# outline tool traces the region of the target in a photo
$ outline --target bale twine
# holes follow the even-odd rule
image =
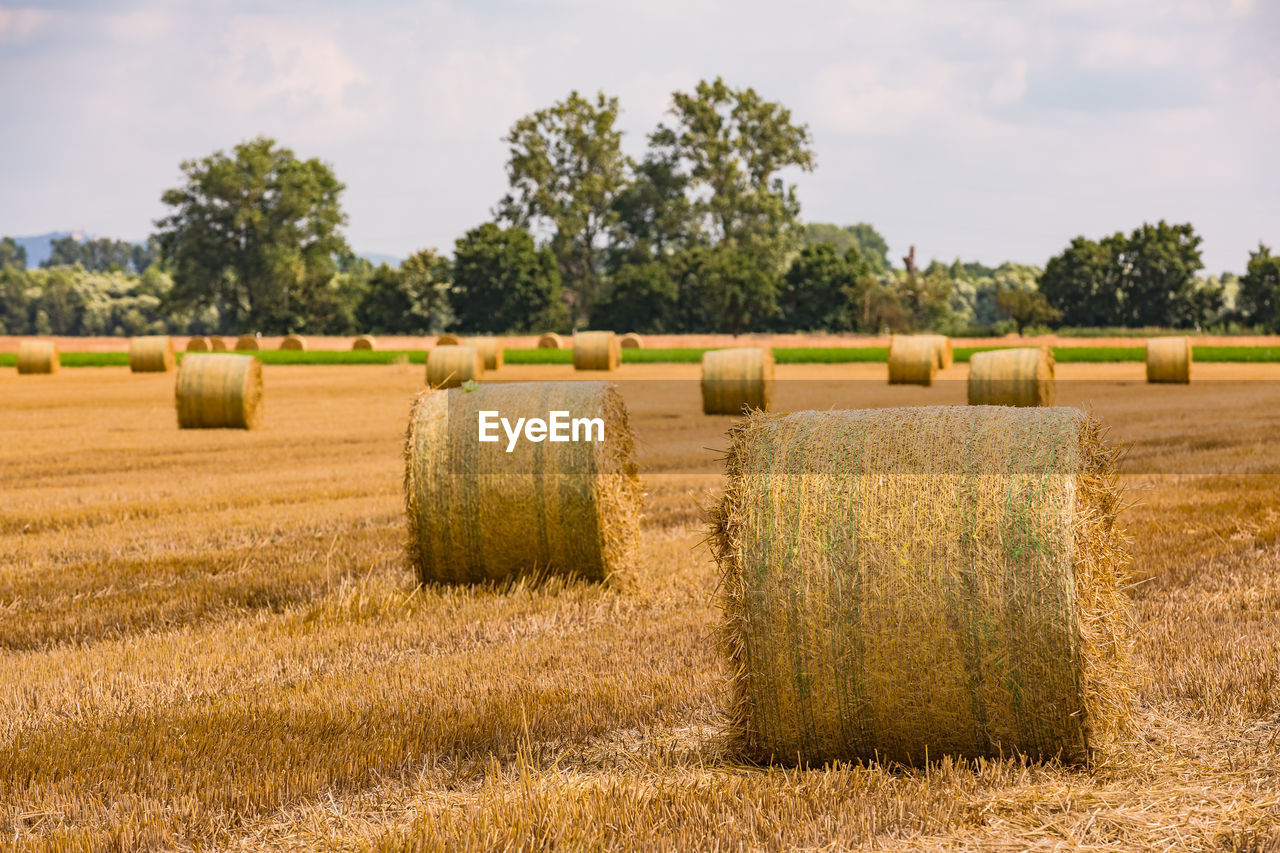
[[[547,332],[540,337],[537,345],[539,349],[559,349],[563,348],[563,340],[561,336],[553,332]]]
[[[256,351],[260,349],[260,342],[258,336],[254,334],[243,334],[238,337],[235,346],[235,351]]]
[[[366,334],[358,337],[353,341],[352,350],[372,350],[376,349],[376,341],[374,337]]]
[[[936,361],[938,369],[943,369],[951,367],[954,361],[953,349],[949,337],[942,335],[929,335],[935,341],[936,353]]]
[[[643,348],[643,340],[639,334],[633,332],[625,334],[621,337],[620,344],[621,348]]]
[[[573,361],[575,370],[602,370],[611,371],[618,368],[621,358],[618,337],[611,331],[585,331],[575,333],[573,344]]]
[[[945,755],[970,758],[1012,755],[1084,763],[1097,745],[1118,743],[1132,698],[1128,606],[1123,589],[1127,544],[1114,523],[1119,504],[1114,451],[1103,442],[1098,422],[1072,408],[933,407],[750,415],[730,430],[727,490],[713,511],[712,540],[722,572],[722,639],[732,672],[729,730],[742,752],[754,759],[809,763],[872,758],[914,764]]]
[[[427,391],[419,396],[411,412],[407,436],[405,485],[410,559],[422,581],[477,582],[551,573],[600,581],[630,573],[638,541],[642,499],[632,433],[624,403],[614,387],[602,382],[540,382],[487,385],[473,390]],[[531,442],[522,436],[508,454],[505,429],[497,427],[498,442],[479,442],[479,412],[497,412],[514,425],[519,417],[547,419],[551,411],[568,412],[567,419],[601,419],[604,432],[591,431],[591,440]]]
[[[50,374],[58,372],[60,365],[58,348],[55,342],[49,341],[37,341],[29,340],[20,342],[17,354],[16,365],[18,374]]]
[[[261,364],[257,358],[245,355],[192,353],[184,357],[179,367],[176,388],[176,403],[180,428],[255,428],[260,424],[263,390]]]
[[[211,352],[227,352],[228,348],[226,340],[219,336],[211,336],[209,339]]]
[[[129,364],[131,372],[166,372],[174,368],[175,362],[175,353],[171,338],[167,336],[145,336],[131,338],[129,350]]]
[[[889,384],[912,384],[931,386],[938,367],[937,341],[931,336],[912,336],[894,335],[891,340],[888,357],[888,366]]]
[[[299,351],[305,351],[307,348],[306,342],[304,338],[295,334],[290,334],[283,339],[279,348],[280,350]]]
[[[1190,337],[1166,337],[1148,340],[1146,348],[1146,374],[1148,383],[1189,383],[1193,357]]]
[[[484,360],[484,366],[486,370],[497,370],[503,366],[503,349],[500,339],[495,337],[478,337],[470,339],[467,343],[479,349]]]
[[[971,357],[968,381],[968,404],[973,405],[1026,406],[1052,406],[1056,398],[1053,357],[1048,347],[1003,349],[977,353]]]
[[[461,339],[452,334],[443,334],[437,337],[436,344],[438,346],[457,346],[462,344]]]
[[[704,413],[739,415],[746,409],[769,410],[771,401],[774,381],[774,361],[771,350],[764,348],[734,348],[705,352],[702,359],[701,387]]]
[[[199,336],[194,336],[189,339],[185,348],[185,352],[207,352],[211,350],[211,343],[209,337]]]
[[[428,351],[426,369],[426,382],[430,387],[445,389],[458,387],[467,381],[482,378],[485,368],[483,356],[478,348],[472,346],[450,345],[438,346]]]

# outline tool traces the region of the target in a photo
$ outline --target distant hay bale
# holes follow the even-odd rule
[[[643,348],[643,340],[639,334],[632,332],[622,336],[620,340],[620,348]]]
[[[484,360],[484,366],[486,370],[496,370],[502,368],[504,360],[503,347],[499,338],[493,337],[479,337],[468,339],[467,344],[479,349]]]
[[[426,380],[429,387],[444,389],[458,387],[470,380],[477,380],[483,376],[485,369],[483,356],[479,349],[473,346],[451,345],[438,345],[427,352]]]
[[[280,350],[297,351],[305,351],[307,347],[305,339],[301,336],[294,334],[290,334],[283,339],[279,348]]]
[[[469,583],[546,574],[604,580],[631,572],[639,539],[642,492],[638,478],[633,436],[623,401],[613,386],[600,382],[490,384],[473,390],[427,391],[419,396],[411,413],[407,436],[405,485],[410,559],[423,583],[440,581]],[[504,428],[495,425],[496,443],[479,442],[479,412],[494,411],[514,425],[519,417],[549,421],[549,412],[567,412],[563,434],[573,438],[572,431],[581,427],[577,440],[533,442],[522,436],[507,453],[508,441]]]
[[[194,336],[189,339],[185,348],[185,352],[207,352],[211,350],[211,343],[209,337],[199,336]]]
[[[226,352],[229,350],[225,339],[219,336],[212,336],[209,338],[210,348],[210,352]]]
[[[539,349],[562,349],[564,344],[562,337],[558,334],[553,332],[547,332],[540,337],[537,345]]]
[[[598,370],[613,371],[619,366],[621,359],[619,340],[613,331],[585,331],[575,333],[573,344],[573,362],[575,370]]]
[[[238,337],[235,346],[235,351],[256,351],[260,349],[260,341],[258,336],[254,334],[243,334]]]
[[[131,372],[166,372],[174,368],[175,362],[175,353],[171,338],[167,336],[145,336],[131,338],[129,350],[129,364]]]
[[[352,350],[372,350],[376,349],[376,339],[370,335],[361,335],[354,340],[352,346]]]
[[[888,357],[888,368],[889,384],[914,384],[931,387],[939,362],[937,341],[931,336],[916,336],[894,335],[891,340]]]
[[[1015,754],[1082,764],[1096,747],[1121,741],[1133,695],[1128,601],[1125,594],[1126,539],[1114,525],[1119,503],[1114,450],[1104,445],[1098,422],[1076,410],[957,407],[752,414],[730,430],[726,491],[713,512],[712,540],[722,575],[722,640],[732,674],[728,729],[740,751],[754,760],[811,763],[869,758],[917,765],[942,756],[1000,758]]]
[[[1191,341],[1189,337],[1165,337],[1148,340],[1146,348],[1146,374],[1148,383],[1189,383],[1193,358]]]
[[[1056,399],[1054,359],[1048,347],[993,350],[974,354],[971,358],[968,382],[968,404],[973,405],[1014,406],[1053,406]]]
[[[260,424],[263,392],[261,364],[257,358],[243,355],[191,353],[185,356],[179,366],[176,389],[176,404],[180,428],[230,428],[253,429]]]
[[[936,353],[936,361],[938,369],[943,369],[951,367],[954,361],[953,350],[949,337],[942,335],[929,335],[935,341]]]
[[[705,352],[702,359],[701,388],[704,414],[740,415],[746,409],[769,410],[771,402],[774,380],[774,361],[771,350],[764,348],[733,348]]]
[[[60,365],[59,351],[56,343],[51,341],[28,340],[20,342],[17,354],[17,373],[22,374],[50,374],[58,372]]]
[[[460,338],[452,334],[442,334],[436,338],[436,346],[457,346],[462,344]]]

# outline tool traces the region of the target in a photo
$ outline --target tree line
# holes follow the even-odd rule
[[[343,234],[342,184],[329,166],[261,137],[180,165],[184,183],[162,194],[167,211],[148,242],[59,239],[40,270],[27,270],[23,250],[10,237],[0,241],[0,331],[11,334],[233,333],[513,333],[593,327],[656,333],[778,331],[870,332],[928,330],[957,334],[1067,327],[1263,328],[1280,331],[1280,257],[1261,244],[1241,276],[1203,277],[1199,237],[1190,224],[1158,222],[1098,239],[1078,237],[1042,267],[933,261],[918,269],[913,249],[895,265],[883,237],[870,225],[803,224],[796,188],[787,175],[816,168],[810,133],[783,105],[717,79],[674,94],[668,116],[649,133],[639,160],[623,153],[617,97],[577,94],[517,120],[506,136],[508,191],[493,207],[490,218],[457,239],[451,255],[426,247],[392,268],[356,258]]]

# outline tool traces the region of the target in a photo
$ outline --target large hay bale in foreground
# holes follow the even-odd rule
[[[1146,375],[1148,383],[1189,383],[1193,357],[1190,337],[1165,337],[1148,340],[1146,348]]]
[[[189,339],[185,348],[185,352],[209,352],[211,349],[211,343],[209,337],[199,336],[194,336]]]
[[[476,337],[468,340],[467,344],[479,349],[484,360],[484,366],[486,370],[496,370],[502,368],[504,360],[503,347],[499,338],[495,337]]]
[[[179,367],[176,388],[176,404],[180,428],[231,428],[254,429],[260,424],[263,392],[261,364],[257,358],[243,355],[190,353],[184,357]]]
[[[166,372],[174,368],[175,362],[175,353],[171,338],[167,336],[145,336],[130,338],[129,357],[129,364],[131,372]]]
[[[352,350],[372,350],[376,349],[376,339],[371,335],[360,335],[353,341]]]
[[[55,342],[49,341],[37,341],[29,340],[20,342],[17,354],[16,365],[18,374],[50,374],[58,372],[60,365],[59,351]]]
[[[639,334],[632,332],[622,336],[620,340],[620,348],[643,348],[643,339]]]
[[[713,540],[722,574],[723,639],[731,674],[730,730],[743,753],[756,760],[811,763],[872,758],[914,764],[942,757],[1006,757],[1014,753],[1077,764],[1122,730],[1132,694],[1127,601],[1124,592],[1125,538],[1113,525],[1119,504],[1114,452],[1103,444],[1098,423],[1077,410],[960,407],[752,414],[730,431],[727,490],[713,513]]]
[[[459,387],[465,382],[483,377],[485,367],[483,357],[478,348],[471,346],[445,345],[432,348],[427,354],[426,373],[426,382],[430,387],[443,389]]]
[[[243,334],[238,337],[235,346],[235,351],[256,351],[260,349],[260,338],[255,334]]]
[[[891,338],[888,356],[888,384],[912,384],[931,386],[939,364],[938,347],[937,342],[933,336],[917,336],[895,335]]]
[[[540,349],[562,349],[564,344],[563,339],[559,334],[552,332],[546,332],[539,338],[537,346]]]
[[[488,385],[469,391],[426,391],[414,403],[406,443],[405,499],[410,530],[409,556],[422,581],[480,582],[533,574],[569,575],[598,581],[629,572],[639,538],[642,492],[637,476],[634,441],[625,406],[615,387],[601,382],[513,383]],[[549,420],[551,412],[566,413],[563,433],[573,440],[574,420],[597,422],[582,426],[578,440],[533,442],[522,436],[508,453],[506,429],[497,425],[495,442],[479,442],[479,412],[496,412],[514,425],[519,417]]]
[[[1052,406],[1056,400],[1055,363],[1048,347],[1003,349],[977,353],[971,356],[967,390],[969,405],[1028,406]]]
[[[291,334],[282,339],[279,350],[298,351],[305,351],[307,347],[305,339],[301,335]]]
[[[701,388],[704,414],[740,415],[746,409],[769,410],[771,402],[774,380],[774,361],[771,350],[764,348],[733,348],[705,352],[702,359]]]
[[[229,350],[225,339],[219,336],[212,336],[209,338],[210,348],[210,352],[226,352]]]
[[[619,366],[621,359],[619,340],[613,331],[584,331],[575,333],[573,344],[573,362],[575,370],[596,370],[613,371]]]
[[[436,346],[457,346],[462,344],[460,338],[452,334],[442,334],[437,337]]]
[[[930,335],[929,337],[933,339],[935,343],[936,364],[939,369],[943,369],[951,367],[954,362],[953,348],[949,337],[942,335]]]

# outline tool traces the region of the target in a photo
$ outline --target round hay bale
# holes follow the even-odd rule
[[[174,368],[175,362],[175,353],[171,338],[167,336],[145,336],[131,338],[129,350],[129,364],[131,372],[166,372]]]
[[[1052,406],[1056,398],[1053,357],[1048,347],[1003,349],[977,353],[971,356],[967,390],[969,405],[1018,406]]]
[[[467,340],[468,345],[474,346],[479,349],[484,360],[484,366],[486,370],[496,370],[502,368],[504,359],[503,347],[499,338],[495,337],[478,337]]]
[[[573,362],[575,370],[598,370],[613,371],[619,366],[621,359],[620,348],[617,336],[611,331],[584,331],[575,333],[573,344]]]
[[[563,340],[561,336],[553,332],[547,332],[539,338],[537,346],[540,349],[559,349],[563,348]]]
[[[620,343],[621,348],[643,348],[643,340],[639,334],[632,332],[621,336]]]
[[[228,352],[228,347],[225,339],[219,336],[211,336],[209,339],[211,352]]]
[[[427,354],[426,373],[426,384],[433,388],[445,389],[458,387],[470,380],[476,380],[482,377],[485,369],[484,358],[479,349],[473,346],[451,345],[433,347]]]
[[[419,396],[411,412],[406,444],[406,506],[410,532],[409,557],[422,581],[476,582],[548,574],[603,580],[630,573],[638,543],[642,497],[632,434],[625,405],[614,386],[599,382],[540,382],[486,385],[473,390],[427,391]],[[565,413],[559,433],[547,432],[547,440],[533,441],[522,435],[510,449],[506,429],[494,421],[495,442],[479,442],[479,412],[495,412],[514,426],[519,418],[540,419],[555,429],[549,412]],[[555,434],[567,435],[569,440],[553,440]],[[580,426],[576,441],[572,431]]]
[[[1125,595],[1126,539],[1114,524],[1119,504],[1114,451],[1102,442],[1099,423],[1075,409],[966,408],[961,406],[750,415],[730,429],[726,491],[713,512],[712,540],[722,573],[722,639],[732,675],[729,732],[743,753],[757,760],[811,763],[872,758],[916,765],[942,756],[1059,758],[1068,763],[1087,762],[1094,747],[1119,741],[1133,693],[1128,602]]]
[[[51,341],[26,340],[19,343],[16,365],[18,374],[50,374],[58,372],[60,365],[59,351],[56,343]]]
[[[185,348],[185,352],[207,352],[211,350],[211,343],[209,337],[199,336],[194,336],[189,339]]]
[[[929,335],[935,341],[936,351],[936,361],[938,369],[943,369],[951,367],[954,361],[953,349],[949,337],[942,335]]]
[[[938,367],[938,345],[933,336],[916,336],[894,335],[891,339],[888,357],[888,384],[911,384],[931,386]]]
[[[376,340],[373,336],[365,334],[358,337],[353,341],[352,350],[372,350],[376,349]]]
[[[196,428],[231,428],[254,429],[260,424],[263,392],[261,364],[257,358],[245,355],[192,353],[184,357],[179,367],[176,388],[176,399],[179,427],[183,429]]]
[[[280,350],[297,351],[305,351],[307,347],[305,339],[301,336],[294,334],[290,334],[283,339],[279,348]]]
[[[436,344],[438,346],[457,346],[463,344],[460,338],[452,334],[443,334],[437,337]]]
[[[237,351],[256,351],[260,349],[260,341],[258,335],[254,334],[243,334],[238,337],[234,348]]]
[[[1193,357],[1190,337],[1165,337],[1148,340],[1146,348],[1146,374],[1148,383],[1189,383]]]
[[[702,359],[701,388],[704,414],[712,415],[719,414],[740,415],[745,410],[757,409],[767,411],[770,407],[774,381],[774,361],[771,350],[764,348],[732,348],[705,352]]]

